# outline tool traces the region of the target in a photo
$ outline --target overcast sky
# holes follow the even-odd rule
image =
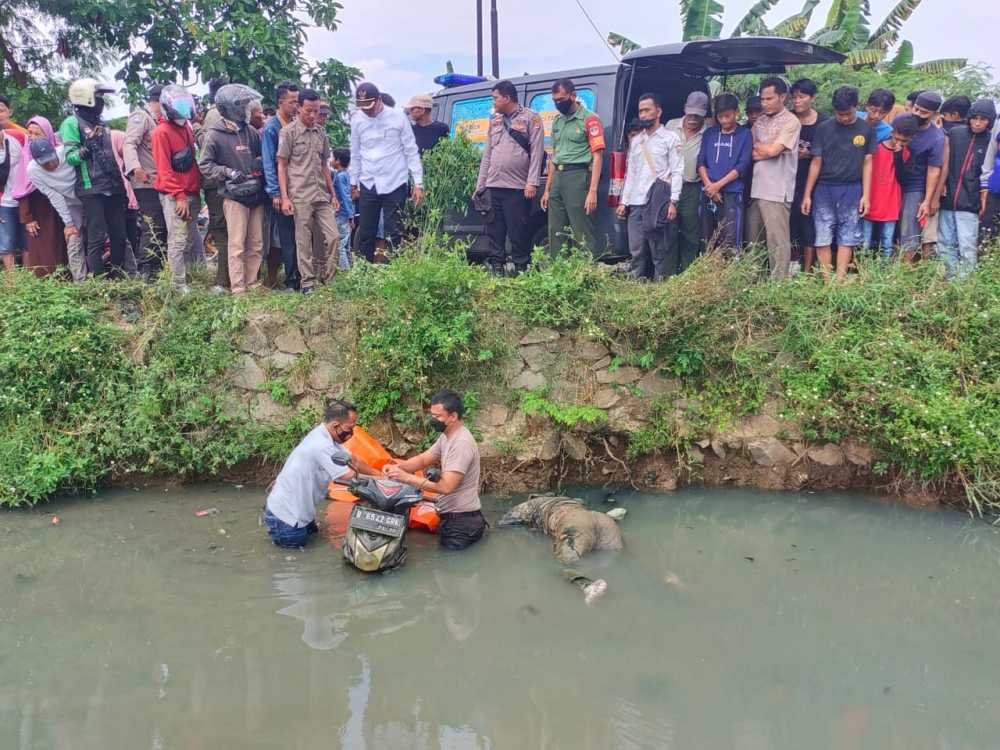
[[[403,102],[412,94],[435,91],[434,76],[445,72],[446,60],[452,60],[457,72],[475,73],[475,0],[343,0],[342,27],[337,33],[314,29],[309,36],[307,55],[319,59],[334,57],[364,70],[365,78]],[[614,62],[602,39],[613,30],[646,46],[680,40],[678,2],[671,0],[580,0],[602,33],[595,32],[574,0],[499,0],[500,77],[543,72]],[[904,37],[913,43],[917,62],[944,57],[964,57],[991,65],[997,78],[1000,63],[1000,2],[992,0],[925,0],[904,27]],[[751,0],[725,0],[724,35],[728,33],[752,4]],[[772,25],[798,11],[804,0],[781,0],[766,18]],[[871,0],[873,25],[877,25],[896,2],[888,0]],[[485,70],[489,73],[489,0],[484,0]],[[815,11],[810,32],[821,26],[830,3],[826,0]]]

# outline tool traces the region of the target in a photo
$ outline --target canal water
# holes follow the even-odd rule
[[[608,595],[591,608],[562,576],[545,537],[524,529],[494,529],[485,541],[466,553],[443,553],[432,536],[410,533],[407,565],[392,575],[365,576],[343,565],[339,551],[323,540],[292,554],[272,547],[257,522],[261,490],[199,485],[184,489],[106,492],[94,500],[69,500],[0,515],[0,743],[4,750],[186,750],[354,748],[608,748],[957,750],[1000,747],[1000,653],[1000,535],[991,527],[954,512],[928,513],[847,496],[690,489],[667,496],[619,494],[626,551],[584,566],[610,583]],[[494,521],[510,504],[500,500],[487,508]],[[605,508],[604,493],[584,493],[594,507]],[[194,512],[212,506],[221,512],[200,518]]]

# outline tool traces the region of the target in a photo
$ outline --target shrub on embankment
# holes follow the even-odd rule
[[[239,355],[234,341],[248,317],[260,308],[279,308],[302,321],[337,310],[339,345],[350,352],[343,389],[356,399],[367,421],[385,412],[413,428],[419,424],[421,397],[442,384],[457,385],[474,395],[503,392],[516,401],[503,361],[526,326],[571,330],[614,343],[619,365],[658,370],[681,383],[687,429],[679,431],[672,402],[650,401],[651,422],[626,435],[632,456],[678,448],[776,400],[808,440],[836,442],[850,435],[877,450],[883,476],[963,485],[972,506],[992,506],[1000,497],[1000,262],[987,254],[975,276],[961,283],[945,283],[936,263],[911,267],[864,261],[850,283],[830,286],[805,275],[779,283],[761,280],[755,260],[732,264],[708,256],[684,275],[661,285],[637,284],[577,256],[563,257],[517,279],[495,279],[427,240],[387,267],[367,267],[339,276],[334,284],[311,297],[269,294],[219,299],[200,292],[182,299],[134,282],[71,285],[14,273],[0,284],[0,504],[33,503],[57,492],[91,489],[110,474],[210,475],[254,456],[280,460],[317,414],[304,412],[276,426],[236,417],[225,406],[227,369]],[[545,402],[543,393],[528,399],[550,417],[586,412]],[[286,380],[268,382],[274,398],[281,399]]]

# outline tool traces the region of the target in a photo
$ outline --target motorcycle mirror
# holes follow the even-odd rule
[[[343,467],[350,467],[350,459],[342,456],[332,456],[332,461],[335,465]]]

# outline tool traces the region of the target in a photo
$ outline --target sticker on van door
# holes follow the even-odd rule
[[[469,141],[481,149],[485,148],[489,127],[489,121],[493,111],[493,101],[492,96],[478,98],[455,102],[452,107],[451,125],[452,137],[456,137],[459,132],[465,134]]]
[[[552,150],[552,129],[553,121],[559,113],[555,106],[551,93],[544,93],[533,96],[528,107],[541,116],[544,128],[545,140],[545,149],[551,156]],[[596,98],[594,91],[590,89],[576,89],[577,97],[589,111],[595,112]]]

